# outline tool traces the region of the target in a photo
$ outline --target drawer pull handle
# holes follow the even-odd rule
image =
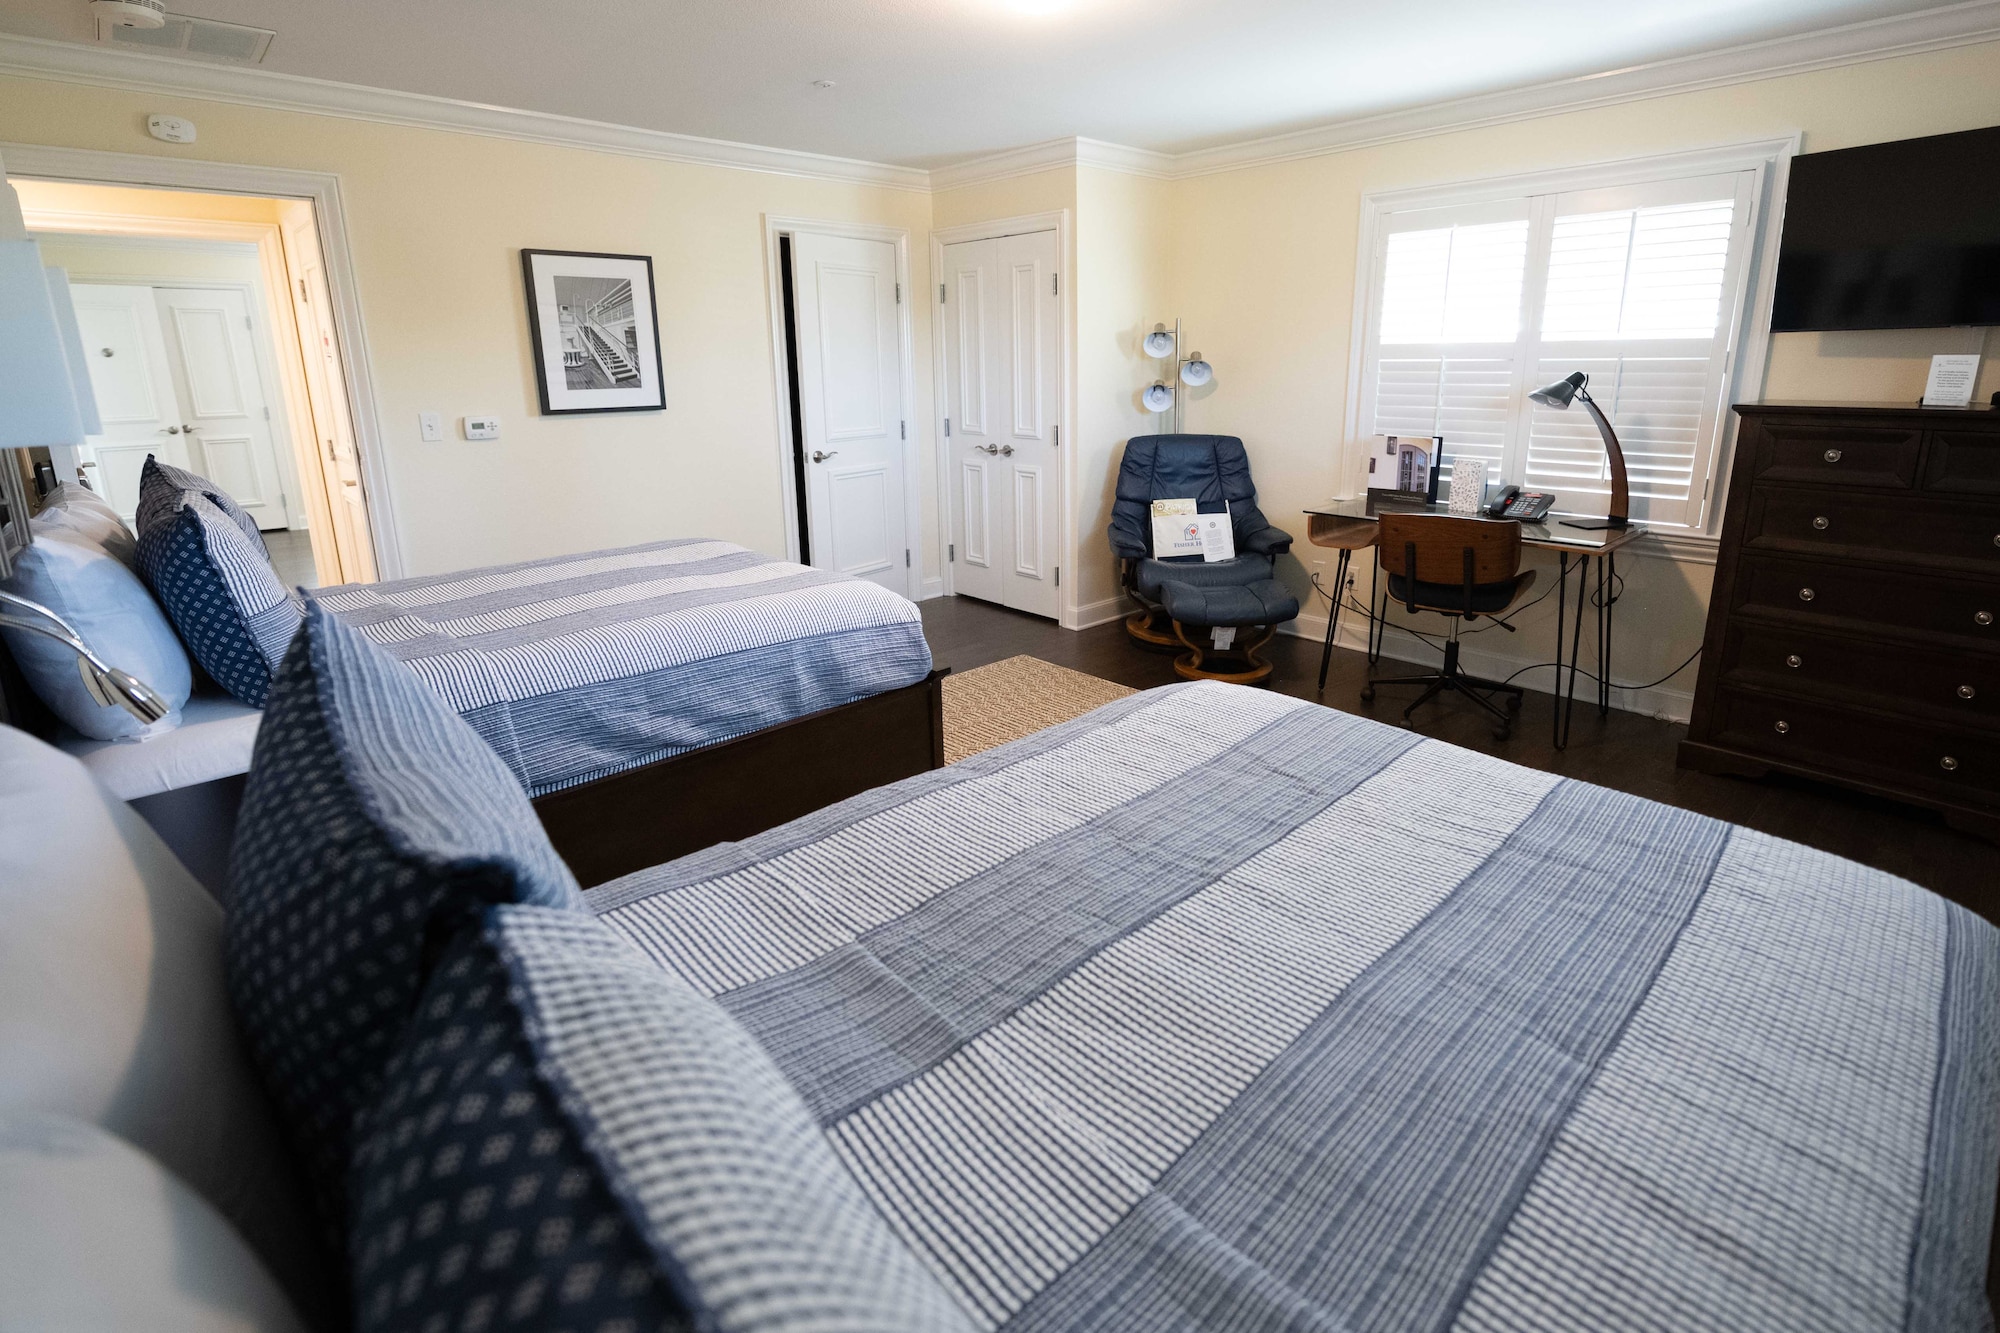
[[[1956,772],[1959,766],[1959,762],[1955,757],[1949,756],[1943,756],[1940,761],[1940,765],[1943,770],[1949,772]]]
[[[1813,601],[1816,595],[1813,589],[1809,587],[1800,588],[1799,597],[1801,601],[1808,602]]]
[[[1791,728],[1789,722],[1784,720],[1777,720],[1774,725],[1774,729],[1778,734],[1783,735],[1788,734]]]
[[[1838,463],[1842,457],[1842,451],[1838,449],[1827,449],[1824,454],[1824,458],[1827,463]]]
[[[1829,526],[1829,520],[1824,516],[1816,516],[1812,521],[1812,526],[1817,530],[1826,530]]]
[[[1976,697],[1976,691],[1970,684],[1958,686],[1956,693],[1959,698],[1965,700],[1970,700]]]
[[[1796,669],[1802,666],[1802,657],[1797,654],[1791,654],[1786,657],[1785,661],[1786,665],[1790,668]]]
[[[1996,534],[1993,539],[1993,543],[1996,547],[2000,547],[2000,534]]]
[[[1989,611],[1983,610],[1975,613],[1974,619],[1976,624],[1983,627],[1992,625],[1993,621],[1993,614]]]

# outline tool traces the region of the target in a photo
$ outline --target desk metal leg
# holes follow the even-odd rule
[[[1596,607],[1598,664],[1597,681],[1597,700],[1600,717],[1609,716],[1609,675],[1606,668],[1609,646],[1609,603],[1606,580],[1606,558],[1601,556],[1594,561],[1596,568]]]
[[[1584,554],[1577,555],[1577,595],[1574,619],[1570,626],[1568,657],[1569,676],[1566,684],[1563,677],[1564,657],[1563,638],[1567,581],[1569,570],[1569,552],[1559,552],[1556,688],[1554,702],[1553,745],[1558,751],[1566,748],[1570,733],[1576,684],[1580,662],[1581,633],[1585,604],[1590,599],[1588,578],[1590,557]]]
[[[1352,553],[1350,549],[1342,548],[1339,555],[1334,590],[1329,596],[1331,606],[1318,680],[1318,691],[1324,693],[1329,668],[1331,651],[1335,641],[1337,626],[1346,587],[1347,573]],[[1371,615],[1371,640],[1372,636],[1372,619]]]
[[[1600,671],[1604,703],[1603,712],[1608,715],[1611,693],[1612,636],[1615,604],[1618,599],[1616,565],[1616,553],[1612,552],[1603,557],[1608,564],[1607,589],[1604,617],[1604,643]]]
[[[1379,664],[1386,640],[1388,593],[1381,580],[1380,563],[1377,559],[1371,579],[1371,588],[1368,661],[1371,666]]]

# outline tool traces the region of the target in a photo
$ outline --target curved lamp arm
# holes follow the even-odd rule
[[[118,706],[146,725],[154,724],[172,712],[170,706],[154,689],[130,673],[106,664],[59,614],[33,601],[0,589],[0,604],[15,606],[43,619],[29,619],[0,612],[0,625],[58,640],[77,654],[80,675],[91,698],[101,706]]]
[[[1621,528],[1629,524],[1629,485],[1626,466],[1621,447],[1611,424],[1585,389],[1579,388],[1576,396],[1584,405],[1594,420],[1604,441],[1609,462],[1611,492],[1607,516],[1610,527]]]

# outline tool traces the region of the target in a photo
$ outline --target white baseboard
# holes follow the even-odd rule
[[[1612,707],[1670,721],[1686,723],[1691,715],[1692,691],[1663,685],[1634,690],[1613,687],[1611,694]],[[1491,679],[1503,679],[1522,668],[1547,659],[1523,657],[1489,651],[1472,644],[1461,644],[1461,662],[1470,673]],[[1383,657],[1434,669],[1442,658],[1438,649],[1405,630],[1391,625],[1387,630],[1382,649]],[[1367,645],[1367,621],[1361,616],[1343,616],[1336,642],[1339,647],[1365,653]],[[1282,628],[1282,632],[1323,644],[1326,628],[1326,616],[1303,616]],[[1514,682],[1542,693],[1556,693],[1554,668],[1526,673]],[[1594,698],[1594,682],[1580,673],[1576,684],[1579,706]],[[1583,665],[1586,670],[1595,670],[1594,659],[1586,655]]]
[[[1074,628],[1081,630],[1121,618],[1133,610],[1133,604],[1122,594],[1113,598],[1086,604],[1079,604],[1076,610],[1076,621]]]
[[[921,583],[919,595],[917,600],[928,600],[944,596],[944,581],[942,577],[924,578]]]

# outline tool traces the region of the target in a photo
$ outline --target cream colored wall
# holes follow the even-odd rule
[[[263,279],[261,262],[254,245],[247,243],[229,250],[189,248],[182,244],[150,242],[143,238],[118,238],[114,244],[103,238],[37,233],[44,264],[65,269],[73,282],[110,282],[133,281],[218,282],[250,285],[257,301],[262,302]]]
[[[1176,182],[1172,189],[1178,305],[1217,370],[1217,391],[1192,406],[1188,429],[1241,434],[1250,448],[1265,513],[1301,539],[1296,553],[1307,563],[1323,554],[1305,544],[1302,508],[1330,497],[1343,441],[1361,199],[1368,192],[1453,182],[1803,133],[1808,152],[2000,123],[2000,43],[1988,43],[1460,132]],[[1766,397],[1916,400],[1932,351],[1965,351],[1966,331],[1791,336],[1774,340]],[[1657,556],[1621,560],[1627,592],[1619,607],[1614,680],[1643,683],[1672,669],[1701,644],[1712,565]],[[1554,599],[1523,615],[1524,633],[1484,633],[1467,654],[1488,671],[1551,658]],[[1694,680],[1690,670],[1635,705],[1684,716]],[[1287,561],[1280,573],[1304,593],[1309,565]],[[1323,600],[1298,625],[1300,633],[1324,632]],[[2000,388],[2000,367],[1986,363],[1979,394]],[[1550,671],[1525,678],[1547,688]]]
[[[783,549],[778,423],[762,221],[765,213],[897,226],[911,232],[912,284],[927,287],[931,198],[921,193],[642,159],[456,134],[14,78],[0,78],[0,136],[13,141],[330,172],[340,175],[407,570],[413,574],[701,533],[768,550]],[[539,416],[518,251],[526,246],[653,255],[665,368],[665,412],[583,417]],[[498,415],[503,436],[495,443],[420,443],[417,413]],[[930,422],[930,311],[913,305],[916,420]],[[183,114],[199,123],[199,144],[175,149],[145,135],[146,112]],[[925,424],[919,455],[931,453]]]
[[[1075,574],[1080,621],[1088,625],[1117,612],[1119,588],[1106,537],[1118,463],[1127,438],[1160,430],[1160,418],[1143,408],[1138,395],[1169,368],[1144,356],[1139,343],[1156,323],[1175,320],[1172,185],[1167,182],[1086,167],[1077,170],[1077,338],[1078,382],[1083,391],[1078,407],[1075,467],[1078,545]]]

